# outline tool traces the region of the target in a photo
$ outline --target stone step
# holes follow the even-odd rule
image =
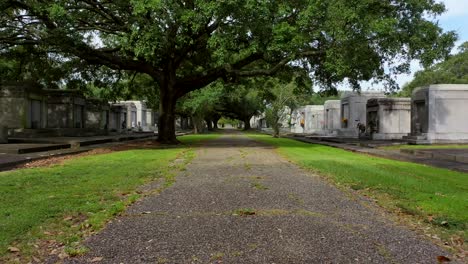
[[[41,144],[23,143],[17,144],[12,143],[8,144],[0,144],[0,153],[11,154],[24,154],[42,152],[55,150],[66,149],[70,148],[72,146],[69,144]]]

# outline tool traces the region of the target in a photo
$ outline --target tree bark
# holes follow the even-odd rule
[[[218,122],[220,118],[214,118],[213,121],[213,129],[215,130],[219,129],[218,124]]]
[[[244,123],[244,131],[250,130],[251,129],[250,122],[251,117],[246,117],[246,119],[245,117],[243,121]]]
[[[213,131],[213,123],[211,119],[207,118],[205,118],[205,123],[206,121],[208,131]]]
[[[161,87],[160,92],[161,97],[160,98],[160,102],[158,132],[158,142],[165,144],[176,144],[181,143],[176,139],[175,128],[175,108],[177,99],[172,89],[168,85],[165,87]]]

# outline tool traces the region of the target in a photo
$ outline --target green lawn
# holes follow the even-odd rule
[[[184,158],[188,161],[195,156],[189,145],[205,140],[214,138],[218,135],[186,136],[179,138],[184,145],[169,148],[153,149],[140,149],[86,156],[66,161],[64,164],[50,167],[18,170],[0,173],[0,256],[5,255],[9,246],[14,246],[20,249],[22,255],[29,256],[34,250],[33,244],[39,239],[53,239],[67,246],[67,253],[76,254],[84,250],[79,244],[83,235],[100,229],[106,221],[124,210],[127,205],[139,198],[141,194],[136,192],[137,187],[147,182],[160,178],[164,179],[164,186],[168,186],[174,179],[175,172],[186,164],[178,164],[176,169],[170,162],[178,158]]]
[[[249,135],[255,139],[276,146],[280,154],[303,167],[310,169],[330,178],[336,183],[345,185],[357,190],[363,190],[375,195],[388,198],[380,201],[383,206],[399,207],[406,213],[421,216],[425,219],[433,219],[432,224],[443,226],[450,232],[461,232],[467,235],[468,221],[468,174],[411,163],[392,160],[364,155],[326,146],[304,143],[289,139],[278,139],[263,135]]]

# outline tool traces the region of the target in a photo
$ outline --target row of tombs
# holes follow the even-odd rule
[[[375,140],[405,140],[411,143],[459,143],[468,142],[468,85],[440,84],[415,89],[411,98],[386,97],[382,92],[364,92],[360,93],[350,92],[345,93],[340,100],[330,100],[321,105],[309,105],[301,107],[293,111],[290,117],[289,125],[292,133],[308,134],[326,137],[357,138],[367,138]],[[258,126],[266,126],[263,124],[254,124]]]
[[[46,90],[34,85],[13,83],[15,84],[3,84],[0,88],[0,137],[5,142],[7,137],[37,137],[44,136],[48,137],[71,136],[90,136],[107,135],[111,133],[126,133],[130,131],[155,131],[158,117],[156,112],[146,106],[145,101],[123,101],[112,103],[99,99],[85,98],[83,94],[77,91],[67,90]]]

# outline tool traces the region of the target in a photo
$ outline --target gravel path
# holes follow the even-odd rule
[[[353,195],[342,192],[319,177],[304,171],[277,155],[274,150],[241,135],[226,135],[209,142],[198,150],[197,158],[178,176],[175,184],[158,195],[151,196],[131,206],[124,215],[113,221],[100,233],[88,239],[86,243],[91,249],[88,255],[78,259],[68,259],[72,263],[86,263],[92,260],[102,263],[437,263],[436,257],[447,253],[405,228],[397,226],[384,218],[382,214],[368,202]]]

